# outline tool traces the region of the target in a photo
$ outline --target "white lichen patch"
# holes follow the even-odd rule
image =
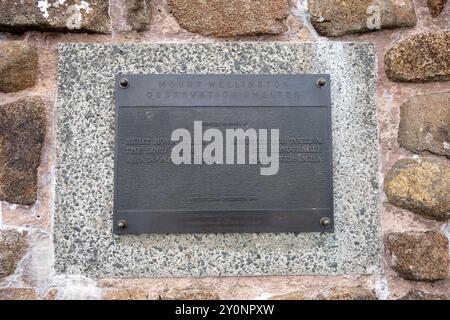
[[[58,0],[53,3],[53,7],[58,8],[59,6],[64,4],[66,0]]]
[[[375,279],[374,286],[374,290],[377,297],[381,300],[385,300],[389,297],[390,293],[390,291],[388,281],[386,277],[384,276],[380,276]]]
[[[58,275],[53,278],[53,287],[58,288],[58,299],[65,300],[97,300],[101,298],[101,288],[98,287],[96,281],[81,275]]]
[[[38,3],[38,7],[40,10],[42,14],[45,18],[47,18],[49,17],[48,8],[52,5],[50,4],[49,4],[47,0],[39,0]]]
[[[443,144],[444,149],[450,149],[450,144],[446,141],[444,141]]]
[[[431,143],[433,140],[433,136],[432,134],[428,132],[425,136],[425,140],[427,143]]]
[[[52,7],[57,8],[66,4],[66,0],[55,0],[52,2],[48,0],[39,0],[37,4],[42,14],[45,18],[49,18],[49,13],[48,9]],[[92,11],[92,9],[89,2],[83,0],[78,4],[74,4],[74,6],[77,10],[80,13],[82,9],[85,13],[88,13]]]
[[[89,3],[85,1],[81,1],[80,5],[76,5],[79,10],[83,10],[87,13],[88,13],[93,10],[91,9],[93,8],[91,8]]]

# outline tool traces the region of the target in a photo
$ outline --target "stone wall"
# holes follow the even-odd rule
[[[231,299],[450,299],[449,257],[450,211],[450,6],[445,0],[270,0],[257,2],[250,0],[109,0],[57,0],[16,2],[4,0],[0,4],[0,299],[167,299],[182,298]],[[382,198],[382,225],[385,250],[385,272],[379,275],[293,276],[178,278],[120,279],[92,279],[77,275],[57,274],[54,269],[52,229],[55,182],[55,106],[57,87],[58,44],[64,42],[216,42],[220,41],[301,42],[331,41],[372,42],[376,45],[378,76],[377,90],[381,164],[379,184],[384,186],[385,194]]]

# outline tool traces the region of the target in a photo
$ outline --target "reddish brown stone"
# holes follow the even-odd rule
[[[377,298],[373,290],[369,290],[360,286],[355,287],[336,287],[332,288],[329,292],[325,292],[320,294],[315,298],[318,300],[376,300]]]
[[[21,233],[14,230],[5,229],[7,230],[0,230],[0,279],[10,275],[14,273],[16,269],[18,264],[25,254],[28,246],[26,237],[26,233]]]
[[[397,43],[386,53],[384,61],[386,73],[389,79],[393,81],[421,82],[434,81],[443,81],[450,80],[450,31],[444,31],[446,32],[426,33],[418,34]]]
[[[36,81],[38,66],[38,57],[36,49],[23,41],[7,41],[0,44],[0,92],[14,92],[34,86]]]
[[[219,300],[219,296],[217,292],[207,288],[186,288],[182,289],[167,289],[159,294],[159,300]]]
[[[44,298],[44,300],[57,300],[58,294],[58,290],[54,288],[53,288],[49,290]]]
[[[38,298],[35,291],[33,289],[23,288],[4,288],[0,289],[0,300],[37,300]]]
[[[304,294],[302,292],[296,291],[294,292],[290,292],[285,294],[275,295],[269,298],[268,300],[304,300],[305,298]]]
[[[400,122],[398,135],[398,139],[400,146],[416,153],[424,151],[429,151],[438,155],[444,155],[450,158],[450,92],[427,95],[417,96],[410,99],[400,107]]]
[[[242,0],[231,0],[227,1],[219,0],[211,0],[207,1],[197,0],[167,0],[170,6],[173,14],[181,26],[191,32],[222,37],[242,35],[273,34],[279,34],[287,31],[287,27],[284,21],[288,18],[290,8],[288,0],[268,0],[264,1]]]
[[[433,17],[437,17],[443,10],[447,1],[448,0],[428,0],[427,3],[428,6],[430,10],[430,12]]]
[[[413,232],[395,233],[389,234],[387,238],[387,247],[391,255],[391,261],[392,267],[402,278],[410,280],[420,280],[431,281],[445,279],[448,275],[449,251],[449,245],[448,240],[442,233],[435,231],[421,232],[411,231]]]
[[[42,101],[39,97],[35,97],[16,101],[11,103],[0,106],[0,200],[23,205],[33,205],[37,198],[37,170],[40,163],[41,149],[44,138],[46,123],[46,117],[44,105]]]
[[[382,29],[388,29],[404,27],[412,27],[417,24],[417,20],[413,2],[410,0],[406,0],[401,3],[395,0],[381,0],[377,1],[369,0],[309,0],[308,2],[311,15],[311,23],[320,35],[335,37],[353,33],[361,33],[375,31]]]
[[[108,300],[148,300],[149,298],[149,294],[147,291],[138,289],[122,289],[118,290],[109,290],[103,293],[103,299]]]

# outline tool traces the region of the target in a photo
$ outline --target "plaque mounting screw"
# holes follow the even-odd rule
[[[122,78],[119,82],[119,86],[122,88],[127,88],[129,84],[129,83],[128,79],[124,78]]]
[[[323,228],[328,228],[331,224],[331,220],[329,218],[325,217],[323,217],[322,219],[321,217],[320,224]]]
[[[317,86],[320,88],[322,88],[326,86],[327,85],[327,81],[323,78],[321,78],[317,80]]]
[[[126,229],[128,225],[127,221],[125,220],[119,220],[117,224],[117,227],[121,229]]]

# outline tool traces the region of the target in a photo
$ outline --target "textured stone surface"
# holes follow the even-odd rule
[[[441,279],[445,279],[448,275],[449,251],[449,245],[447,237],[441,233],[436,231],[419,232],[415,231],[400,233],[392,233],[387,236],[387,247],[391,255],[391,261],[392,267],[402,278],[410,280],[421,280],[432,281]]]
[[[388,172],[385,178],[385,191],[389,202],[394,205],[406,209],[433,219],[444,220],[450,216],[450,163],[448,160],[436,158],[424,158],[420,160],[408,159],[403,159],[397,162]]]
[[[335,37],[353,33],[360,33],[374,31],[381,29],[389,29],[403,27],[412,27],[417,24],[417,20],[413,2],[410,0],[399,1],[395,0],[380,0],[376,1],[372,0],[308,0],[311,22],[320,35]]]
[[[448,0],[427,0],[427,4],[430,10],[430,12],[433,17],[437,17],[443,10],[447,1]]]
[[[336,287],[327,292],[322,293],[317,296],[316,299],[321,300],[376,300],[377,298],[375,294],[372,290],[367,289],[360,286],[355,287]]]
[[[40,162],[42,144],[44,139],[46,123],[46,114],[44,105],[42,101],[39,97],[33,97],[19,100],[6,104],[0,106],[0,200],[23,205],[32,205],[36,202],[37,194],[37,172]]]
[[[449,296],[448,298],[445,294],[435,294],[424,292],[420,290],[411,290],[404,296],[399,299],[400,300],[449,300]]]
[[[48,300],[50,301],[57,300],[58,296],[58,290],[54,288],[53,288],[49,290],[48,291],[44,298],[42,299],[44,300]]]
[[[0,43],[0,91],[9,93],[21,90],[35,85],[38,69],[38,57],[36,49],[23,41],[9,41]]]
[[[191,32],[222,37],[242,35],[269,34],[279,34],[287,31],[287,27],[285,21],[289,13],[289,5],[288,0],[268,0],[264,1],[242,0],[212,0],[208,1],[196,0],[167,0],[170,6],[173,14],[181,26]]]
[[[296,291],[297,292],[292,292],[284,294],[271,296],[268,300],[304,300],[305,298],[304,293]]]
[[[106,291],[103,295],[103,299],[106,300],[148,300],[149,298],[149,294],[145,290],[133,289],[124,289],[122,290],[110,290]]]
[[[423,82],[430,81],[443,81],[450,80],[450,30],[445,32],[427,33],[423,33],[412,36],[395,44],[388,51],[385,56],[385,68],[388,78],[393,81]]]
[[[126,14],[126,18],[127,24],[131,26],[133,30],[142,31],[146,30],[150,23],[150,14],[149,16],[150,9],[149,5],[151,0],[125,0]]]
[[[8,276],[14,273],[18,263],[23,257],[27,250],[27,246],[26,233],[20,233],[14,230],[0,230],[0,278]]]
[[[450,158],[450,92],[427,95],[423,95],[414,97],[409,100],[400,107],[400,122],[398,136],[398,141],[400,146],[416,153],[423,151],[429,151],[439,155],[444,155]]]
[[[219,294],[213,290],[208,288],[184,288],[182,289],[167,289],[160,293],[159,298],[161,300],[219,300]]]
[[[34,289],[22,288],[1,288],[0,291],[0,300],[37,300],[38,298],[36,293]]]
[[[60,47],[59,95],[57,105],[57,147],[56,192],[54,226],[56,271],[94,276],[140,277],[145,276],[196,276],[231,275],[377,273],[382,270],[382,245],[379,221],[378,142],[375,91],[374,47],[370,44],[350,43],[286,44],[151,44],[121,45],[67,44]],[[334,147],[335,233],[283,234],[174,234],[113,236],[112,231],[114,109],[114,76],[120,70],[131,73],[264,73],[331,73]]]
[[[59,0],[31,1],[2,0],[0,3],[0,31],[6,31],[16,33],[32,30],[49,31],[80,32],[110,33],[109,1],[99,0],[86,0],[82,1],[76,0],[67,0],[63,1]]]

